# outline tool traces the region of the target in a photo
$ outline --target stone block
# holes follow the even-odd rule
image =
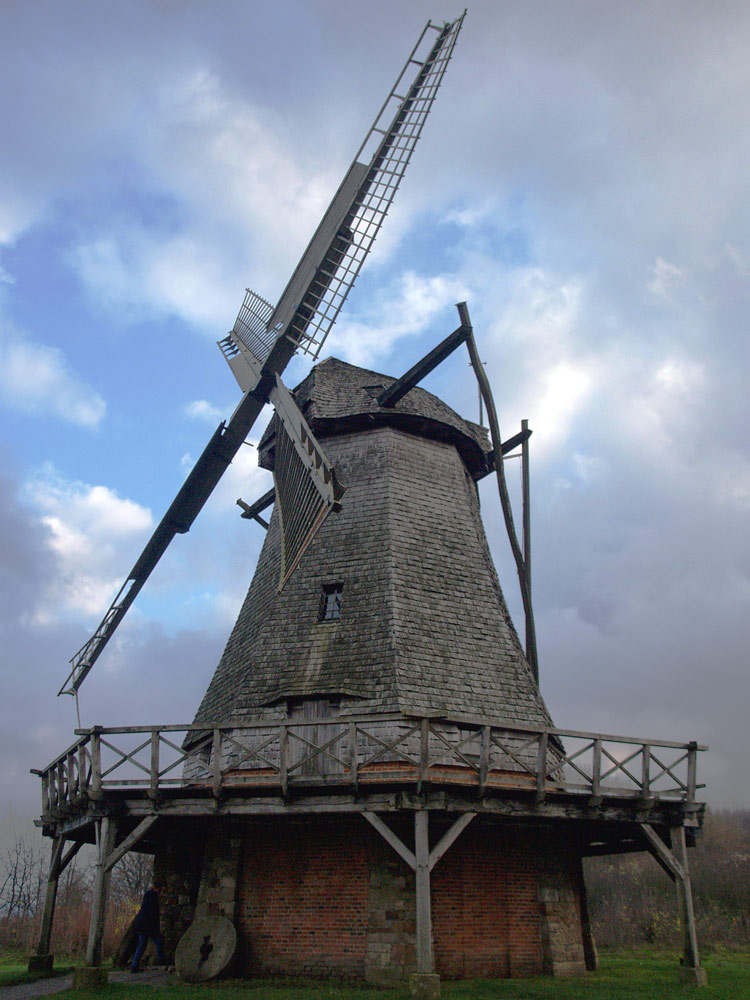
[[[108,974],[107,970],[100,966],[81,966],[74,969],[73,978],[73,988],[81,990],[93,990],[102,989],[106,987],[108,983]]]
[[[411,995],[420,1000],[437,1000],[440,996],[440,977],[435,974],[414,973],[409,976],[409,988]]]
[[[28,966],[29,973],[44,974],[51,973],[53,969],[54,954],[34,954],[29,957]]]
[[[707,979],[706,970],[701,966],[696,967],[682,966],[680,969],[680,981],[687,985],[700,986],[707,986]]]

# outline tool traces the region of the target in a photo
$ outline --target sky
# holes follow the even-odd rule
[[[322,353],[398,376],[458,325],[455,302],[466,300],[507,438],[528,418],[531,427],[533,575],[542,692],[558,727],[709,744],[698,765],[706,801],[717,807],[750,807],[746,710],[750,701],[750,435],[747,418],[748,355],[750,6],[744,3],[473,0],[431,116],[382,233]],[[74,700],[57,696],[71,657],[95,627],[218,422],[231,416],[240,392],[215,343],[231,328],[247,286],[273,302],[282,289],[424,24],[461,14],[449,0],[365,3],[334,0],[107,2],[8,1],[3,5],[0,53],[3,152],[0,161],[0,658],[3,679],[0,802],[29,817],[40,809],[38,779],[29,775],[74,742]],[[263,529],[238,517],[237,496],[251,502],[271,486],[255,455],[261,420],[191,530],[176,539],[80,691],[82,725],[189,723],[203,695],[253,573]],[[477,418],[476,388],[465,356],[456,354],[424,383],[468,418]],[[520,602],[494,483],[481,487],[483,516],[508,600],[520,625]],[[304,378],[310,362],[299,358],[286,370],[287,385]],[[506,469],[517,497],[518,462]]]

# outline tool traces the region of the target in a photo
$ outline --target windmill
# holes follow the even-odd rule
[[[220,425],[93,636],[76,655],[61,693],[75,694],[173,536],[187,530],[267,401],[276,411],[258,446],[260,464],[274,472],[274,489],[253,503],[238,500],[244,516],[267,529],[263,548],[244,604],[192,725],[78,729],[78,741],[42,772],[44,825],[55,844],[38,956],[47,956],[56,879],[81,842],[95,840],[99,855],[86,966],[99,974],[108,874],[127,850],[151,851],[162,884],[168,948],[176,946],[186,975],[200,975],[198,944],[210,942],[243,974],[353,977],[389,986],[409,977],[415,995],[436,997],[440,978],[581,973],[595,964],[581,860],[593,854],[649,849],[676,880],[685,935],[685,968],[701,979],[685,846],[701,824],[702,806],[695,801],[697,746],[555,729],[539,690],[529,571],[528,474],[524,475],[523,546],[517,538],[503,472],[503,457],[520,447],[527,470],[529,427],[503,442],[465,303],[458,303],[459,326],[399,378],[326,358],[291,392],[280,377],[297,349],[316,359],[382,223],[435,98],[464,17],[439,26],[428,23],[275,308],[249,290],[233,328],[219,345],[244,395],[227,425]],[[477,482],[494,472],[520,582],[526,622],[525,652],[510,618],[481,522]],[[467,420],[418,384],[464,342],[479,385],[490,430]]]

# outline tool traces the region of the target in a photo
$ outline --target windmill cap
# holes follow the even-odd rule
[[[378,397],[396,378],[349,364],[336,358],[330,358],[315,366],[294,391],[295,398],[313,432],[318,438],[386,426],[390,426],[431,439],[454,444],[470,473],[477,479],[484,475],[492,468],[492,451],[487,429],[462,417],[436,396],[419,387],[413,388],[392,407],[380,406]],[[271,421],[259,442],[259,464],[265,468],[273,468],[275,437],[275,421]]]

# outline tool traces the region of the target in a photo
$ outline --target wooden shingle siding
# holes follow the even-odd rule
[[[546,726],[552,724],[527,664],[501,591],[481,522],[470,460],[487,452],[486,432],[459,417],[436,397],[415,388],[392,410],[382,412],[365,387],[388,378],[331,360],[317,367],[296,393],[314,432],[324,436],[324,447],[346,489],[340,513],[330,514],[281,593],[277,589],[280,552],[278,517],[274,510],[253,582],[196,720],[255,721],[280,717],[287,700],[340,698],[340,712],[421,714],[513,719],[517,725]],[[340,619],[318,621],[322,586],[344,584]],[[269,433],[260,449],[266,460],[273,457],[273,433]]]

